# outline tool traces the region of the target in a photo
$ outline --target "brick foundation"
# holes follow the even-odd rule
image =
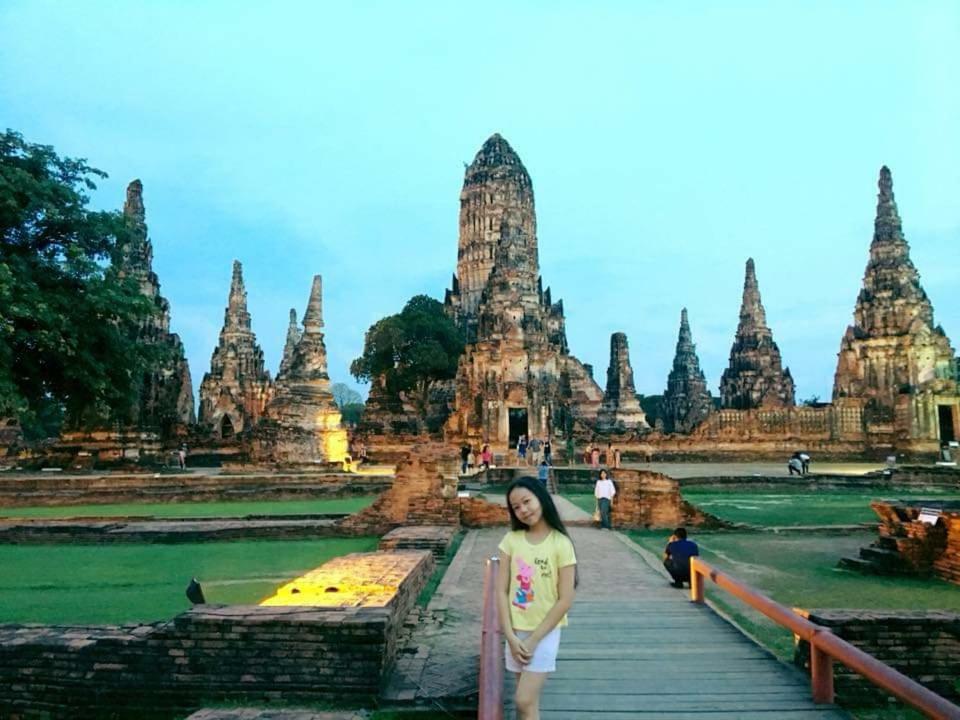
[[[936,693],[955,702],[960,701],[960,614],[946,612],[811,610],[804,613],[813,622],[828,627],[838,636],[924,685]],[[834,663],[837,703],[850,707],[885,705],[891,701],[889,695],[838,663]],[[795,649],[795,664],[809,670],[809,644],[802,640]]]
[[[39,718],[166,718],[194,710],[211,701],[329,701],[371,702],[394,661],[400,627],[435,566],[429,552],[423,552],[385,606],[320,609],[305,607],[199,606],[167,622],[124,626],[76,627],[0,625],[0,717],[16,720]]]
[[[293,500],[379,493],[391,486],[390,475],[360,475],[345,473],[328,474],[310,473],[261,473],[226,475],[210,475],[195,473],[177,474],[52,475],[5,475],[0,478],[0,507],[53,506],[118,503],[243,501],[264,500]]]

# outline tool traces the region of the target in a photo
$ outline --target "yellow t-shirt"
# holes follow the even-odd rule
[[[511,577],[509,591],[511,625],[516,630],[534,631],[559,598],[559,569],[577,563],[572,541],[560,531],[552,530],[544,540],[535,545],[527,541],[525,530],[508,532],[499,545],[499,549],[511,557]],[[566,614],[558,626],[567,626]]]

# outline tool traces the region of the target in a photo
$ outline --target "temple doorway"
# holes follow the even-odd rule
[[[528,435],[528,413],[526,408],[508,408],[509,430],[508,442],[510,447],[516,447],[520,435]]]
[[[224,439],[232,438],[234,436],[235,432],[233,424],[229,417],[225,415],[222,419],[221,426],[221,438]]]
[[[954,406],[948,405],[938,405],[939,435],[941,444],[952,442],[957,440],[954,422]]]

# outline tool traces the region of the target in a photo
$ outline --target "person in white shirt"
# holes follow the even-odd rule
[[[616,489],[613,482],[608,476],[606,469],[601,469],[595,485],[594,493],[600,513],[601,528],[608,529],[612,529],[610,518],[611,504],[613,499],[616,494]]]

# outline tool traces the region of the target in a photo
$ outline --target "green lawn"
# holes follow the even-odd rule
[[[570,501],[577,506],[587,512],[593,513],[595,508],[596,502],[595,497],[591,494],[574,494],[562,493],[563,497]]]
[[[803,608],[909,609],[915,610],[934,609],[960,611],[960,594],[955,586],[943,581],[872,576],[839,569],[835,566],[842,556],[856,556],[860,547],[870,544],[875,538],[875,533],[865,531],[846,534],[796,533],[722,532],[690,536],[699,544],[704,558],[738,579],[758,589],[784,605]],[[708,584],[707,595],[781,658],[792,658],[792,635],[717,588]],[[644,531],[629,533],[634,540],[659,557],[665,544],[667,532]]]
[[[277,501],[248,501],[164,503],[133,503],[44,507],[0,508],[0,517],[37,518],[88,517],[94,516],[109,517],[136,517],[149,516],[170,518],[183,517],[241,517],[249,515],[298,515],[340,513],[354,513],[370,505],[377,496],[367,495],[338,498]]]
[[[378,537],[300,541],[252,541],[156,545],[52,545],[0,546],[0,622],[74,624],[88,624],[152,621],[169,618],[190,607],[184,593],[191,576],[200,579],[207,602],[221,604],[255,604],[271,594],[277,586],[340,555],[377,549]]]
[[[681,489],[683,498],[701,509],[725,520],[762,526],[845,525],[877,522],[877,517],[869,506],[871,501],[879,499],[921,499],[960,502],[960,494],[953,492],[928,492],[914,494],[877,489],[863,490],[818,490],[803,492],[795,489],[746,491],[738,490],[729,491],[705,488]]]

